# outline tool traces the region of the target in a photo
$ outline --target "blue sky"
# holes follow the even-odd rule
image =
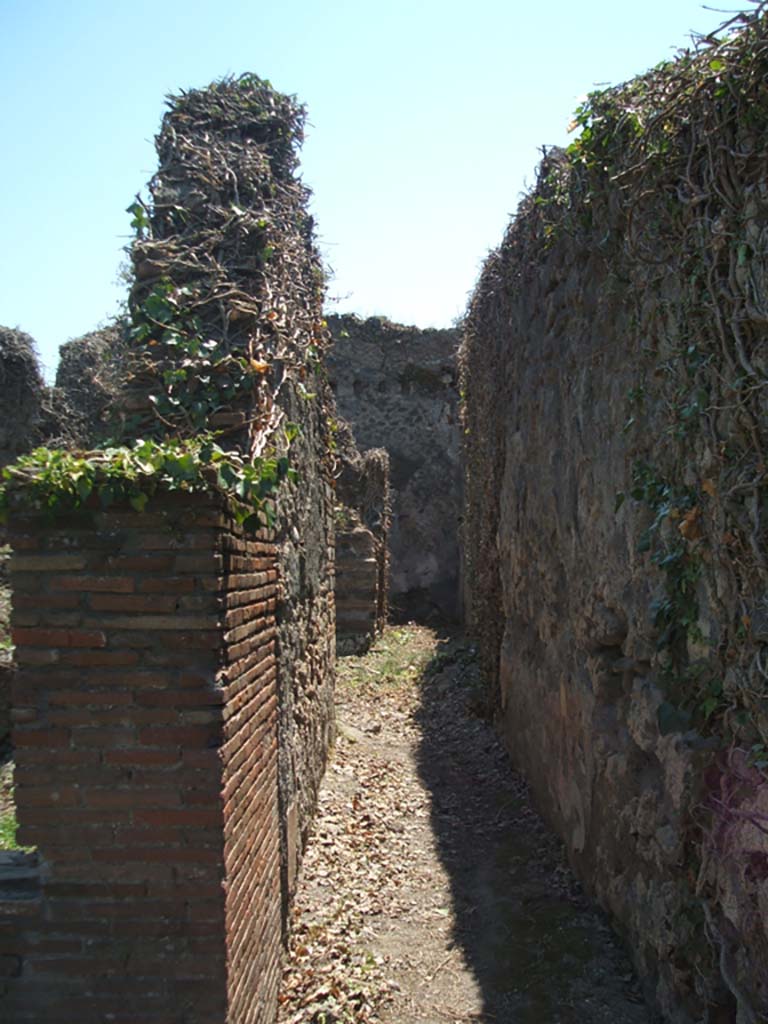
[[[462,313],[485,256],[499,241],[524,189],[533,183],[541,146],[567,143],[566,127],[579,98],[597,85],[621,82],[669,56],[688,42],[690,30],[711,31],[726,18],[695,0],[645,0],[641,5],[602,0],[527,2],[428,0],[324,0],[162,0],[0,0],[0,223],[0,324],[24,329],[35,338],[49,376],[56,366],[58,345],[99,325],[115,312],[125,289],[117,281],[129,230],[125,208],[154,171],[153,141],[168,93],[205,84],[224,75],[252,71],[307,104],[310,127],[302,158],[303,177],[312,190],[320,244],[332,271],[329,309],[386,315],[401,322],[445,326]]]

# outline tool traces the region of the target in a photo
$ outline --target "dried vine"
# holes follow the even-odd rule
[[[705,1001],[727,989],[741,1021],[765,1010],[766,975],[754,969],[768,949],[765,927],[745,909],[768,877],[763,803],[768,781],[768,179],[768,4],[761,2],[732,18],[715,35],[697,38],[692,48],[626,84],[592,93],[574,114],[573,129],[579,132],[567,150],[546,151],[536,187],[524,200],[499,249],[488,258],[466,317],[461,380],[469,469],[466,482],[469,511],[463,525],[473,624],[481,639],[486,668],[495,680],[502,635],[498,487],[505,470],[508,422],[488,408],[489,396],[509,397],[506,387],[518,329],[524,351],[527,316],[556,337],[560,296],[574,297],[563,269],[582,259],[591,268],[575,280],[600,281],[600,295],[585,298],[584,313],[564,311],[565,322],[592,356],[600,349],[578,318],[595,313],[618,328],[606,344],[621,344],[636,375],[626,395],[625,423],[626,479],[616,479],[616,513],[633,531],[638,556],[631,580],[653,591],[647,635],[657,643],[649,668],[665,699],[658,709],[659,734],[682,733],[709,765],[691,789],[684,822],[685,864],[680,866],[695,933],[705,938],[696,984]],[[545,303],[552,287],[554,312],[530,308],[529,293]],[[704,957],[720,969],[705,979]],[[739,913],[739,934],[728,924]]]
[[[156,143],[160,166],[149,184],[149,199],[138,198],[129,208],[136,237],[129,251],[135,277],[129,296],[130,320],[120,355],[127,382],[117,401],[113,435],[98,452],[73,453],[40,449],[4,473],[6,486],[0,489],[0,515],[12,499],[48,510],[77,507],[98,494],[103,504],[120,497],[142,507],[147,494],[160,484],[187,489],[218,487],[233,496],[238,519],[271,520],[271,500],[282,480],[295,476],[287,461],[288,446],[298,432],[280,404],[280,392],[289,384],[296,394],[312,397],[304,382],[312,380],[327,333],[321,315],[323,276],[306,209],[308,192],[296,175],[305,114],[303,107],[252,74],[171,97]]]

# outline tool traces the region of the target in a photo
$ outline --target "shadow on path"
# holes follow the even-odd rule
[[[500,1024],[646,1024],[653,1019],[641,998],[628,958],[600,911],[588,902],[566,864],[562,847],[531,808],[526,784],[514,770],[493,729],[471,709],[479,694],[479,678],[472,648],[443,634],[432,663],[424,678],[417,718],[422,733],[417,755],[418,771],[431,797],[431,819],[438,855],[450,877],[455,919],[454,942],[460,947],[482,990],[485,1021]]]

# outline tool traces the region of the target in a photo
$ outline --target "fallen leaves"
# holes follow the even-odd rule
[[[388,975],[388,959],[372,951],[370,944],[372,921],[408,917],[420,909],[408,886],[412,880],[414,833],[428,826],[429,798],[417,780],[402,747],[385,751],[370,746],[383,732],[415,745],[419,734],[413,718],[418,702],[418,688],[413,685],[434,653],[435,639],[428,631],[390,630],[367,657],[341,659],[338,695],[340,726],[334,757],[320,793],[314,829],[306,851],[292,917],[292,932],[280,996],[280,1024],[373,1024],[381,1019],[378,1011],[400,991],[400,984]]]
[[[623,981],[610,982],[615,955],[604,943],[600,918],[584,924],[583,899],[555,841],[530,806],[525,781],[515,773],[489,725],[474,714],[479,678],[474,649],[457,641],[441,643],[429,629],[413,626],[388,630],[365,657],[340,659],[337,689],[338,737],[319,796],[313,832],[307,847],[291,917],[291,938],[280,992],[279,1024],[425,1024],[522,1019],[538,1006],[545,1009],[537,1019],[558,1019],[549,1012],[562,999],[575,1001],[582,992],[597,993],[607,1009],[593,1024],[637,1024],[644,1015],[627,1013]],[[563,921],[580,938],[585,928],[595,949],[587,982],[562,946]]]

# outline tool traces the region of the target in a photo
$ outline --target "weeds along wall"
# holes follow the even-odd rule
[[[768,479],[766,475],[768,367],[768,89],[768,24],[762,4],[751,18],[738,18],[713,41],[620,87],[592,94],[576,113],[574,144],[544,157],[535,191],[524,200],[499,249],[488,258],[469,309],[461,356],[464,399],[466,603],[494,689],[498,718],[512,754],[531,780],[543,810],[562,835],[579,873],[627,935],[649,996],[668,1021],[759,1021],[768,1014]]]
[[[13,712],[20,737],[28,724],[42,772],[89,748],[91,777],[75,776],[64,800],[42,780],[34,794],[19,765],[18,811],[22,840],[38,842],[42,867],[41,920],[55,920],[56,879],[64,879],[74,940],[62,953],[69,962],[41,966],[33,947],[38,939],[60,941],[46,922],[26,930],[22,951],[12,951],[16,1016],[30,1020],[30,992],[63,984],[62,975],[98,979],[100,1013],[119,1007],[128,986],[141,992],[146,1020],[213,1020],[221,1004],[230,1021],[272,1021],[282,931],[332,732],[334,649],[332,468],[328,424],[329,394],[323,371],[322,275],[306,210],[307,193],[295,175],[304,109],[252,74],[172,97],[156,142],[160,165],[146,196],[132,203],[134,282],[129,299],[130,317],[117,357],[124,381],[109,439],[92,451],[40,450],[16,462],[1,497],[19,545],[76,558],[65,586],[53,573],[51,601],[14,599],[13,621],[19,658]],[[123,877],[136,887],[134,934],[118,925],[116,905],[100,887],[118,876],[118,853],[91,856],[62,816],[69,807],[84,826],[93,817],[95,849],[137,842]],[[181,998],[173,957],[145,975],[144,941],[197,956],[190,996]],[[163,921],[145,904],[156,876],[187,881],[167,898],[187,908]],[[100,900],[98,942],[88,943],[79,922],[90,887]],[[42,664],[44,695],[59,687],[72,696],[63,708],[46,696],[28,706],[23,695]],[[206,793],[206,834],[196,830],[193,774]],[[88,794],[118,772],[119,805]],[[20,549],[13,562],[14,594],[22,595],[28,566]],[[174,678],[158,675],[148,705],[141,674],[168,664]],[[199,919],[196,892],[207,902],[224,882],[227,897]],[[106,935],[120,934],[121,962],[108,962]],[[216,519],[198,531],[201,502],[216,502]],[[80,684],[70,673],[80,656],[89,667]],[[55,832],[32,836],[40,812]],[[169,728],[166,740],[141,729],[154,724]],[[70,877],[61,861],[87,863]],[[166,567],[144,570],[158,553]],[[48,591],[38,575],[27,589]],[[102,968],[88,958],[106,956]]]

